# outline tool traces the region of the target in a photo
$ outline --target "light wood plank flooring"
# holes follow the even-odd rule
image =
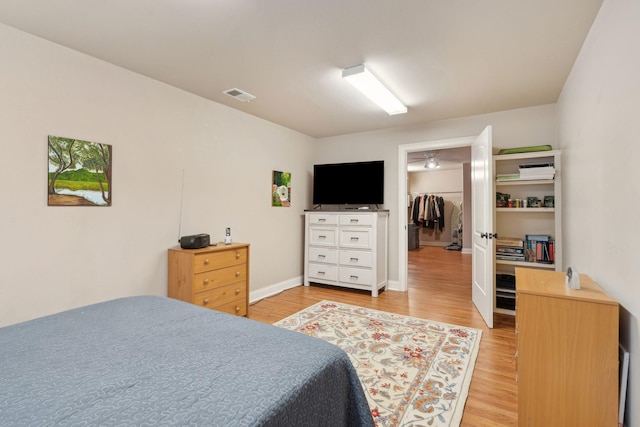
[[[515,348],[514,316],[495,314],[493,330],[487,327],[471,301],[471,255],[465,255],[457,251],[448,251],[438,247],[423,247],[408,252],[409,292],[383,291],[378,298],[373,298],[368,292],[318,285],[308,287],[300,286],[262,300],[252,305],[250,309],[250,318],[264,322],[273,323],[322,300],[329,300],[453,324],[481,329],[483,334],[461,426],[515,426],[517,422],[517,391],[514,354]]]

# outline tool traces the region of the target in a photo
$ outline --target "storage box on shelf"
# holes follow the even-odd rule
[[[500,287],[498,275],[513,275],[517,266],[562,271],[561,188],[561,152],[558,150],[546,151],[499,155],[493,155],[495,177],[494,186],[494,193],[496,200],[494,215],[494,229],[497,234],[495,266],[496,276],[496,311],[511,314],[515,314],[509,303],[505,303],[505,294],[513,295],[513,291]]]

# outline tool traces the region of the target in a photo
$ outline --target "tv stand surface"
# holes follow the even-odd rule
[[[321,204],[315,206],[312,210],[317,211],[328,211],[326,212],[333,211],[389,211],[384,209],[380,209],[376,203],[373,208],[372,205],[351,206],[349,205],[329,205],[332,207],[327,207]]]

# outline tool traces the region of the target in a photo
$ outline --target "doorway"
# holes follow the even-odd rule
[[[407,218],[409,242],[408,246],[409,250],[423,246],[434,246],[447,248],[448,250],[471,254],[470,243],[471,209],[471,146],[438,150],[409,152],[407,164],[408,200]]]
[[[399,146],[398,166],[399,174],[398,185],[399,189],[398,212],[403,212],[407,199],[407,161],[408,153],[421,150],[433,150],[471,146],[471,183],[472,263],[472,301],[490,329],[493,327],[495,300],[493,242],[490,237],[493,233],[494,221],[492,197],[493,191],[493,163],[491,158],[492,148],[492,127],[488,126],[476,137],[470,137],[426,142]],[[407,239],[407,219],[405,215],[398,215],[398,256],[399,290],[407,291],[407,254],[408,250]]]
[[[406,215],[404,215],[407,211],[406,199],[408,195],[408,174],[409,158],[411,153],[440,152],[449,149],[456,149],[464,147],[470,147],[476,137],[464,137],[464,138],[430,141],[412,144],[407,144],[399,146],[399,162],[398,166],[399,174],[398,181],[399,185],[398,194],[406,197],[399,197],[400,203],[398,207],[399,216],[398,223],[399,242],[398,251],[399,290],[403,291],[407,291],[408,276],[408,223]],[[470,213],[470,205],[465,208]]]

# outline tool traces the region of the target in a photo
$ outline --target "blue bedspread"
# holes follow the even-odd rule
[[[206,309],[163,297],[141,296],[119,299],[76,309],[18,324],[0,328],[0,426],[31,425],[101,425],[312,426],[371,426],[373,421],[357,375],[346,354],[339,348],[323,341],[270,325]]]

